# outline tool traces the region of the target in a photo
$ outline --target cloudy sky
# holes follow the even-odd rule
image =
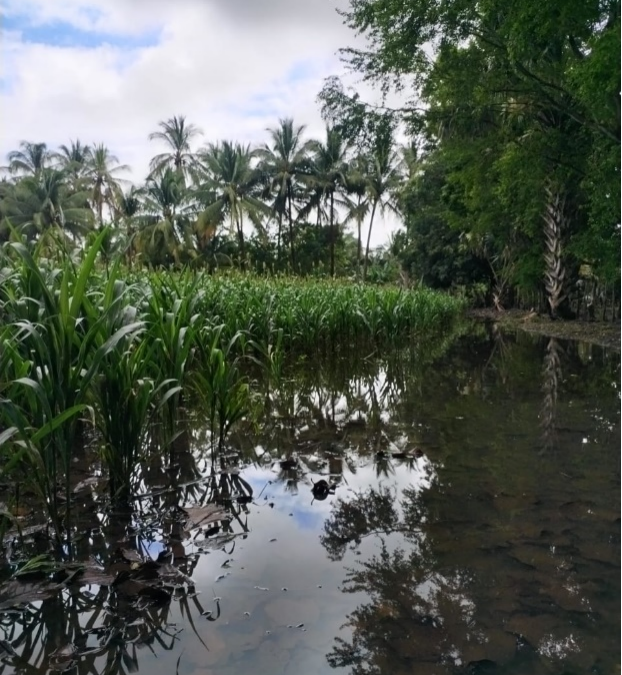
[[[130,178],[138,182],[144,178],[150,157],[162,149],[146,138],[159,121],[181,113],[204,131],[206,141],[228,139],[257,143],[265,141],[265,128],[274,125],[280,117],[293,117],[296,122],[307,124],[309,136],[321,136],[323,129],[316,98],[325,77],[343,72],[336,50],[355,41],[335,9],[346,0],[135,0],[0,0],[0,154],[2,158],[22,140],[47,142],[50,147],[78,138],[84,142],[102,142],[133,169]],[[388,236],[379,222],[371,242],[380,243]]]

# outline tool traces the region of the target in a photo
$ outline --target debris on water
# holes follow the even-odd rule
[[[250,612],[246,611],[244,612],[244,616],[250,617],[251,616]]]
[[[262,591],[269,591],[269,588],[266,587],[254,586],[254,590],[255,589]]]
[[[225,578],[230,574],[228,573],[223,573],[225,574],[221,574],[216,577],[215,581],[218,582]]]
[[[182,510],[186,518],[186,528],[191,529],[223,520],[229,520],[230,518],[225,510],[220,506],[213,504],[208,504],[204,506],[190,506]]]
[[[278,541],[277,540],[277,538],[272,538],[271,540],[270,538],[270,543]]]
[[[304,627],[304,623],[299,623],[301,624],[297,624],[296,627],[297,628],[302,628]]]
[[[221,564],[221,568],[228,568],[232,565],[229,564],[234,560],[232,559],[227,559],[226,561]]]
[[[288,587],[284,587],[280,590],[285,591],[289,590],[286,588]]]
[[[73,668],[77,662],[77,659],[79,652],[76,646],[70,643],[70,644],[60,647],[50,654],[49,660],[49,664],[52,670],[59,672],[65,672]]]
[[[206,537],[214,536],[220,532],[220,526],[216,525],[205,530],[204,535]]]
[[[313,494],[314,498],[320,501],[324,500],[330,495],[335,493],[335,489],[337,488],[337,484],[329,484],[325,479],[320,479],[318,482],[314,482],[311,490]]]

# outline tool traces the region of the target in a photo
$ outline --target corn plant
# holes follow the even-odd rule
[[[28,450],[20,456],[33,469],[27,473],[36,484],[53,523],[58,544],[63,539],[60,512],[61,502],[58,483],[63,482],[65,494],[63,500],[66,522],[70,522],[72,459],[76,446],[77,414],[87,410],[90,387],[105,357],[124,336],[136,329],[132,325],[124,326],[109,336],[104,331],[108,314],[119,298],[105,308],[88,296],[94,292],[89,287],[102,238],[100,234],[78,268],[68,261],[62,269],[48,274],[23,244],[14,241],[10,246],[20,262],[16,293],[2,293],[3,308],[11,318],[9,342],[14,346],[11,357],[13,371],[22,374],[11,382],[11,397],[3,401],[0,411],[7,426],[15,429],[20,445]]]
[[[236,333],[228,342],[223,336],[223,325],[213,329],[206,328],[198,334],[197,345],[198,368],[193,377],[193,389],[196,396],[208,413],[212,458],[223,448],[226,437],[232,426],[247,414],[249,402],[249,387],[240,369],[240,356],[236,356],[235,351],[239,343],[244,354],[244,337],[242,333]]]

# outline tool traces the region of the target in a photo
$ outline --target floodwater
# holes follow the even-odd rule
[[[61,591],[51,591],[8,610],[11,600],[0,593],[0,675],[63,672],[76,674],[225,675],[315,675],[331,673],[382,675],[478,673],[539,674],[620,673],[620,354],[599,347],[519,334],[504,334],[479,326],[469,335],[394,355],[359,355],[355,360],[298,365],[275,393],[270,416],[256,428],[238,429],[230,438],[231,451],[212,466],[201,421],[195,418],[175,470],[154,466],[146,469],[133,513],[98,515],[96,483],[79,492],[84,514],[93,513],[89,529],[76,545],[79,558],[103,569]],[[167,569],[171,597],[136,593],[111,582],[114,560],[132,570],[155,558]],[[231,498],[225,519],[207,503],[228,490]],[[177,505],[194,507],[194,521],[180,526]],[[320,479],[334,487],[329,494],[311,491]]]

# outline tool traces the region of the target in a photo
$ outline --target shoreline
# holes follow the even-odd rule
[[[574,320],[552,320],[547,316],[538,314],[532,311],[511,309],[499,312],[493,309],[471,309],[466,312],[467,317],[481,321],[490,321],[498,323],[501,327],[519,330],[550,337],[573,340],[578,340],[613,349],[617,352],[621,352],[621,329],[619,320],[613,323],[595,321],[591,322]]]

